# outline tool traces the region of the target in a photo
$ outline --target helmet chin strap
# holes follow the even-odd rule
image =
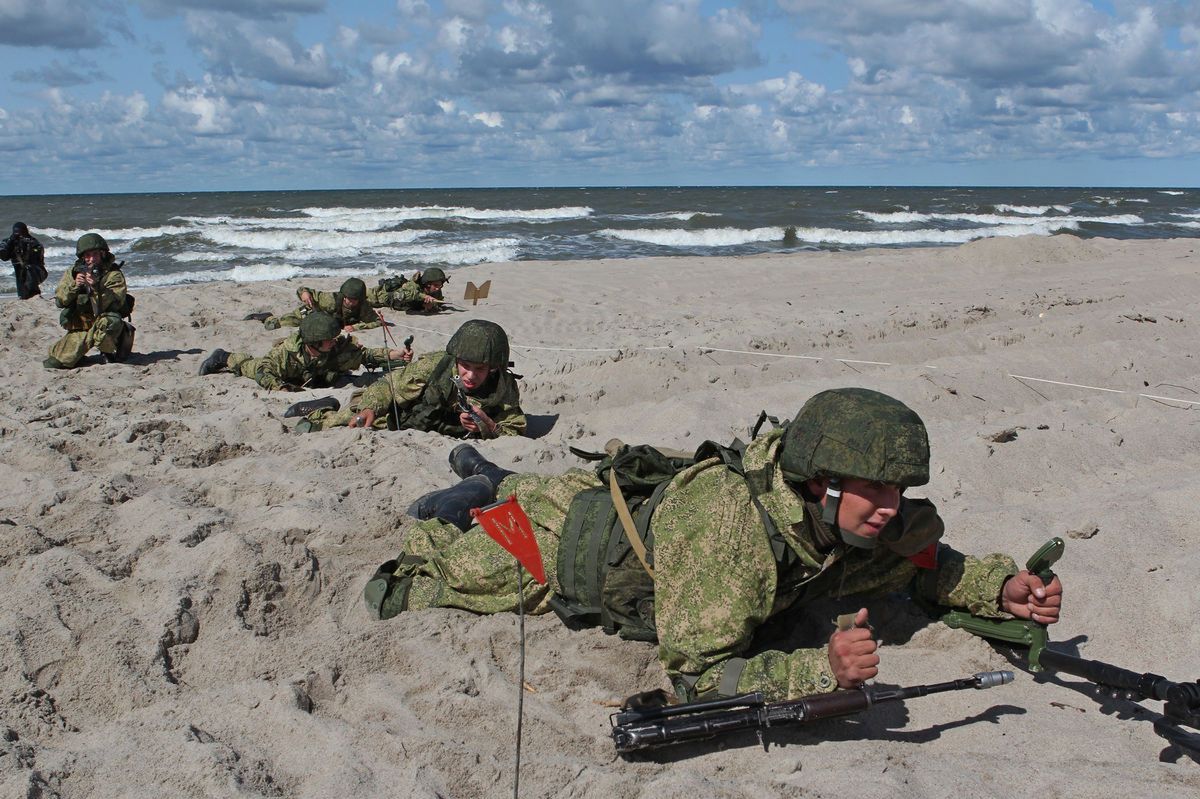
[[[868,550],[875,548],[878,542],[877,537],[864,537],[840,527],[837,523],[838,512],[840,507],[842,495],[841,482],[840,478],[831,477],[826,488],[822,521],[829,529],[836,529],[845,544],[852,547]]]

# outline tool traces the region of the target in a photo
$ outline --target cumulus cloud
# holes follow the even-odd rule
[[[24,48],[42,46],[67,50],[92,49],[107,45],[106,26],[102,24],[97,12],[117,14],[111,3],[98,3],[87,0],[0,0],[0,44]]]
[[[306,48],[295,41],[290,30],[285,27],[245,20],[234,20],[222,15],[193,14],[188,16],[188,26],[192,39],[200,49],[210,69],[216,74],[232,74],[261,80],[274,84],[328,89],[343,81],[342,70],[335,65],[323,43],[318,43]]]
[[[67,87],[84,85],[110,79],[109,75],[94,62],[77,59],[68,64],[55,59],[44,66],[36,68],[18,70],[12,73],[13,80],[24,83],[41,84],[52,87]]]

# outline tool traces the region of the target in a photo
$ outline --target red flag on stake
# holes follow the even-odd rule
[[[529,520],[514,496],[509,496],[506,500],[481,509],[471,510],[472,517],[478,521],[488,535],[513,556],[541,584],[547,584],[540,551]]]

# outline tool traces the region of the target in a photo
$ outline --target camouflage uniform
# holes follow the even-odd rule
[[[726,668],[737,662],[741,675],[721,692],[761,691],[775,699],[836,689],[826,647],[764,652],[754,632],[774,614],[824,597],[857,594],[885,595],[915,584],[915,589],[940,603],[965,609],[982,616],[1005,617],[998,604],[1002,583],[1018,570],[1011,558],[1000,554],[973,559],[938,543],[943,527],[930,503],[905,499],[896,528],[881,535],[882,545],[873,550],[857,549],[837,540],[819,521],[819,506],[802,500],[785,481],[776,465],[781,433],[775,430],[751,443],[744,456],[744,478],[713,457],[679,473],[667,488],[649,523],[654,568],[652,621],[657,630],[660,660],[680,693],[708,694],[720,688]],[[476,527],[465,532],[433,518],[409,530],[398,574],[413,577],[404,608],[451,607],[482,613],[516,611],[518,602],[511,557]],[[542,587],[527,577],[522,594],[527,612],[545,612],[562,588],[558,573],[558,550],[569,506],[578,492],[601,485],[594,472],[574,469],[561,476],[513,475],[499,484],[497,496],[515,494],[532,522],[549,583]],[[628,556],[608,577],[609,581],[649,580],[636,559]],[[787,545],[778,558],[751,494],[750,485]],[[908,557],[937,552],[935,568],[921,569]],[[743,660],[754,643],[757,654]]]
[[[278,343],[264,356],[257,358],[245,353],[229,353],[226,365],[228,370],[254,380],[265,389],[272,390],[307,387],[323,387],[331,385],[340,377],[356,370],[364,365],[373,368],[385,365],[388,359],[388,348],[366,348],[352,337],[338,337],[334,349],[327,353],[319,352],[316,356],[310,355],[303,341],[301,331],[296,331]]]
[[[465,437],[469,432],[461,425],[454,387],[451,381],[455,366],[455,356],[443,351],[424,353],[402,369],[395,369],[352,398],[349,409],[336,412],[317,411],[307,417],[314,431],[347,425],[357,412],[368,408],[376,414],[375,427],[381,429],[388,428],[394,400],[400,415],[394,429],[420,429],[460,438]],[[495,436],[523,435],[528,422],[519,405],[519,389],[513,375],[505,369],[495,373],[481,390],[467,393],[473,403],[497,424]]]
[[[104,247],[104,255],[101,264],[94,269],[101,276],[92,293],[82,290],[75,282],[76,275],[88,268],[80,256],[72,267],[64,273],[55,290],[55,304],[62,309],[59,322],[68,332],[50,348],[46,365],[55,368],[74,368],[93,346],[109,357],[117,357],[124,337],[131,334],[122,318],[128,311],[128,293],[124,274],[102,238],[95,234],[87,234],[80,239],[81,246],[86,243],[89,249]]]
[[[373,307],[388,307],[398,311],[425,311],[424,296],[428,295],[440,301],[444,299],[442,289],[430,290],[426,287],[428,283],[447,280],[443,271],[436,268],[430,268],[410,279],[399,277],[385,278],[375,287],[367,290],[367,303]]]
[[[277,317],[271,316],[264,320],[264,326],[268,329],[277,329],[282,326],[298,327],[303,318],[312,310],[319,310],[329,314],[335,318],[343,329],[349,326],[353,332],[376,328],[382,324],[377,313],[373,309],[367,300],[362,300],[354,310],[347,310],[343,303],[343,293],[317,291],[307,287],[302,287],[297,290],[298,299],[306,292],[311,295],[314,305],[311,309],[303,304],[291,312]]]

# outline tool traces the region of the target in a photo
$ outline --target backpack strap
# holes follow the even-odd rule
[[[653,569],[649,564],[647,558],[647,549],[630,513],[617,481],[616,469],[609,469],[609,485],[614,507],[630,544],[643,567],[652,579],[655,575]],[[655,493],[659,493],[658,488],[664,487],[671,481],[665,481],[656,488]],[[646,514],[647,521],[650,514]]]

